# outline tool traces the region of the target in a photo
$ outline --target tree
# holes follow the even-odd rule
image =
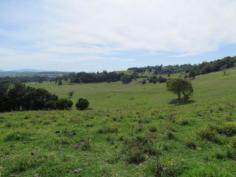
[[[180,101],[184,101],[185,102],[189,100],[193,93],[193,88],[191,82],[188,81],[188,80],[177,78],[179,79],[172,79],[168,80],[167,85],[167,87],[169,91],[174,93],[177,94],[178,99],[179,103]]]
[[[62,84],[62,80],[59,80],[58,83],[59,86],[63,85]]]
[[[0,112],[13,111],[34,110],[40,110],[61,109],[70,109],[73,105],[72,101],[65,99],[59,99],[56,95],[52,94],[46,90],[44,89],[38,89],[30,87],[20,83],[2,82],[0,84]]]
[[[121,80],[123,84],[127,84],[131,82],[132,80],[132,76],[128,75],[123,75],[121,78]]]
[[[193,71],[190,71],[189,74],[189,78],[191,79],[195,79],[196,75],[197,74]]]
[[[88,108],[89,104],[90,104],[88,100],[84,98],[80,98],[77,102],[76,104],[76,108],[79,110],[84,110]]]
[[[62,110],[69,109],[72,107],[73,103],[71,100],[63,99],[59,99],[56,105],[58,107],[56,108]]]

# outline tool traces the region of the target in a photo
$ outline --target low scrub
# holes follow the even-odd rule
[[[100,128],[98,131],[98,133],[103,134],[114,133],[118,133],[118,128],[114,127],[102,127],[104,128]]]
[[[222,140],[221,142],[219,135],[218,137],[217,131],[213,128],[204,128],[206,129],[202,129],[199,133],[200,138],[203,140],[216,143],[218,144],[222,144]]]
[[[154,142],[150,139],[143,137],[141,137],[137,136],[139,137],[134,137],[129,139],[125,141],[126,147],[125,151],[127,156],[127,158],[126,158],[128,163],[139,164],[143,162],[149,154],[151,156],[155,156],[159,155],[159,153],[157,149],[155,147]]]
[[[174,161],[174,160],[162,162],[159,160],[158,159],[153,169],[154,175],[156,177],[176,177],[180,176],[183,172],[185,168],[182,162]]]
[[[221,127],[217,128],[218,133],[222,134],[226,136],[232,136],[236,135],[236,123],[234,122],[229,122],[231,123],[226,123]]]

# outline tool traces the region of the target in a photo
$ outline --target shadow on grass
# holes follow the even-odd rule
[[[195,103],[195,101],[193,100],[189,100],[185,101],[187,100],[182,100],[174,99],[170,101],[169,104],[175,105],[179,106],[177,105],[185,105]]]

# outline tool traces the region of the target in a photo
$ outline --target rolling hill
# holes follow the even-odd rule
[[[60,86],[54,83],[45,82],[41,83],[29,83],[29,85],[38,88],[44,88],[58,95],[63,98],[67,98],[69,92],[74,91],[72,99],[75,103],[79,97],[86,97],[91,103],[90,109],[85,111],[79,111],[75,109],[68,111],[37,111],[0,113],[0,173],[2,177],[14,176],[25,177],[76,177],[80,176],[87,177],[131,177],[135,176],[141,177],[236,177],[235,160],[236,162],[236,68],[226,70],[226,74],[218,72],[198,76],[192,81],[194,89],[193,102],[185,105],[169,104],[176,96],[166,90],[166,84],[149,84],[143,85],[139,83],[123,84],[119,82],[111,83],[87,84],[78,84],[64,83]]]

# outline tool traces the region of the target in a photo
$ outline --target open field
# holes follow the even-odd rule
[[[85,97],[91,102],[90,109],[85,111],[78,111],[74,108],[70,111],[38,111],[22,112],[0,113],[0,177],[7,177],[11,176],[24,177],[103,177],[178,177],[236,177],[236,69],[227,70],[227,76],[220,72],[199,76],[192,81],[194,89],[193,103],[182,105],[168,104],[176,96],[166,90],[166,84],[149,84],[143,85],[139,83],[123,84],[119,83],[85,84],[64,84],[60,86],[50,82],[38,83],[30,83],[34,87],[44,88],[66,99],[70,90],[75,92],[72,99],[75,103],[79,97]]]

